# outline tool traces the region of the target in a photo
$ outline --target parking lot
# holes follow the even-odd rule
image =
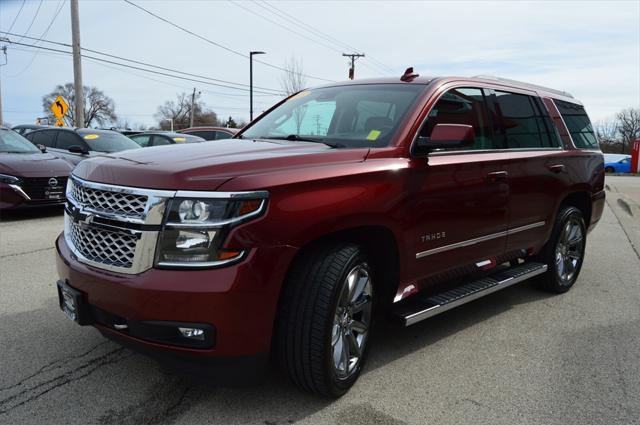
[[[275,371],[262,386],[247,388],[219,388],[164,370],[153,361],[106,341],[94,328],[77,326],[58,310],[53,240],[62,229],[62,209],[5,214],[0,225],[0,423],[145,424],[247,423],[252,424],[324,423],[381,424],[640,424],[640,260],[637,254],[640,218],[636,202],[640,177],[607,177],[608,201],[601,223],[589,237],[586,262],[576,286],[568,293],[557,297],[537,291],[529,282],[512,287],[406,329],[379,323],[369,361],[360,380],[348,394],[335,402],[302,393]]]

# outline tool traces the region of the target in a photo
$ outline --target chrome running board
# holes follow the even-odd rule
[[[393,314],[399,318],[406,327],[469,302],[541,274],[547,271],[547,264],[530,262],[499,270],[486,277],[459,286],[438,294],[429,296],[422,296],[418,294],[399,303],[393,310]]]

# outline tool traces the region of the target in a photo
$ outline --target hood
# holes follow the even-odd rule
[[[74,175],[87,180],[118,185],[148,188],[178,190],[215,190],[223,183],[235,177],[269,172],[318,166],[344,162],[361,162],[366,156],[369,149],[334,149],[321,143],[230,139],[191,144],[162,146],[126,151],[97,157],[83,161],[74,169]]]
[[[38,153],[21,154],[5,153],[0,153],[0,173],[21,177],[37,177],[66,176],[70,174],[73,166],[66,161],[55,156],[49,153]]]

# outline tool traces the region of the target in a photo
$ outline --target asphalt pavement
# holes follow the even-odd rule
[[[599,226],[589,235],[585,263],[579,280],[569,293],[555,296],[538,291],[527,281],[405,329],[380,322],[375,334],[369,362],[355,387],[339,400],[325,400],[299,391],[277,372],[271,373],[263,385],[246,388],[217,388],[165,370],[145,356],[134,353],[104,339],[94,328],[76,326],[58,309],[53,241],[62,228],[62,209],[54,209],[4,214],[0,223],[0,424],[259,424],[268,425],[297,423],[360,424],[640,424],[640,230],[640,215],[635,195],[640,188],[640,177],[607,177],[608,203]]]

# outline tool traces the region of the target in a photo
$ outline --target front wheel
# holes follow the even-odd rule
[[[613,167],[609,166],[605,168],[605,172],[608,173],[613,173],[615,171]]]
[[[574,207],[566,207],[558,214],[551,237],[539,255],[539,260],[548,266],[548,271],[539,278],[540,287],[551,292],[560,293],[568,291],[573,285],[577,279],[583,263],[586,243],[586,228],[581,211]]]
[[[324,246],[306,253],[294,264],[285,282],[277,318],[275,347],[281,368],[285,370],[294,383],[305,390],[329,397],[340,397],[357,381],[367,354],[372,323],[374,287],[372,270],[361,248],[350,243]]]

